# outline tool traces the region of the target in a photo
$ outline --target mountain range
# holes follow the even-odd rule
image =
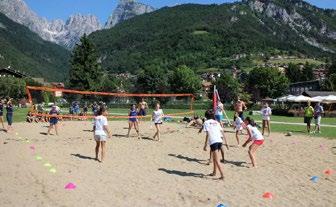
[[[205,70],[209,68],[230,68],[234,65],[240,66],[253,67],[255,61],[276,55],[301,56],[316,58],[329,58],[334,57],[336,50],[336,11],[331,9],[321,9],[301,0],[245,0],[240,2],[218,5],[209,5],[187,4],[171,7],[165,7],[150,13],[138,16],[123,22],[108,30],[96,31],[89,36],[95,43],[102,59],[103,67],[112,72],[135,72],[140,69],[152,65],[168,69],[172,69],[180,65],[186,65],[197,70]]]
[[[14,69],[25,73],[31,77],[43,77],[51,81],[65,80],[69,65],[70,52],[64,48],[51,42],[44,40],[28,28],[20,24],[13,21],[3,14],[0,13],[0,67],[6,67],[10,66]]]
[[[59,19],[50,21],[45,18],[39,16],[28,7],[24,0],[0,0],[0,13],[4,14],[11,19],[16,22],[26,26],[45,40],[53,42],[62,46],[68,49],[72,49],[82,36],[104,28],[95,15],[86,15],[76,14],[72,15],[65,21]],[[119,0],[119,4],[110,17],[105,25],[106,28],[110,28],[123,21],[141,14],[153,11],[155,9],[142,3],[139,3],[134,0]]]
[[[6,66],[11,65],[16,68],[35,76],[41,76],[51,80],[64,80],[68,70],[68,62],[70,55],[70,51],[76,44],[82,35],[86,33],[95,44],[104,68],[112,73],[119,72],[131,72],[135,73],[140,69],[150,66],[162,67],[169,70],[181,65],[186,65],[196,70],[218,69],[229,68],[233,65],[240,67],[253,67],[257,61],[276,55],[301,56],[323,59],[328,58],[334,58],[336,53],[336,10],[330,9],[320,9],[302,0],[245,0],[233,3],[218,5],[209,5],[187,4],[170,7],[166,7],[156,10],[152,7],[133,0],[119,0],[118,4],[105,24],[101,24],[96,16],[76,14],[69,17],[67,21],[59,20],[48,21],[31,10],[23,0],[0,0],[0,22],[0,66]]]

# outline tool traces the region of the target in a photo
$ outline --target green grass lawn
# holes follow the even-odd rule
[[[272,131],[285,133],[289,131],[293,132],[293,134],[306,134],[306,127],[304,126],[284,124],[278,124],[274,123],[271,125]],[[322,127],[322,134],[314,134],[308,135],[314,137],[321,137],[336,138],[336,128],[330,127]],[[272,116],[272,121],[275,121],[291,123],[303,123],[303,117],[294,117],[276,116]],[[14,122],[22,122],[26,121],[26,116],[28,109],[21,109],[15,109],[14,116]],[[129,109],[123,108],[114,108],[109,110],[110,115],[128,115]],[[322,124],[335,125],[336,127],[336,118],[322,118]],[[187,112],[189,110],[175,109],[163,109],[165,114],[171,114],[183,112]],[[228,117],[232,122],[234,112],[232,111],[226,111]],[[253,115],[252,118],[257,121],[261,121],[261,115]],[[198,115],[204,116],[204,110],[197,110],[194,112]],[[67,111],[65,108],[63,111]],[[152,111],[149,111],[150,115]],[[115,119],[118,120],[123,120],[121,119]],[[178,116],[183,116],[182,114]],[[190,116],[189,114],[185,116]],[[247,116],[247,113],[244,114]]]

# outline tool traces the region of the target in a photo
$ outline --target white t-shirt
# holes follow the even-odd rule
[[[204,124],[203,128],[204,132],[207,132],[208,136],[208,141],[209,145],[211,145],[215,143],[222,143],[223,141],[221,137],[222,137],[222,132],[223,130],[219,122],[216,121],[212,119],[205,121]]]
[[[163,123],[162,122],[163,110],[161,109],[157,110],[154,110],[153,113],[153,119],[154,123],[159,124]]]
[[[266,107],[268,108],[263,108],[261,111],[263,121],[264,120],[270,120],[270,117],[272,113],[272,111],[270,107]]]
[[[264,140],[264,139],[261,133],[257,128],[250,125],[247,126],[247,127],[251,132],[251,139],[254,140]]]
[[[239,117],[237,117],[235,121],[235,130],[238,131],[243,129],[242,125],[243,123],[242,119]]]
[[[104,131],[104,126],[108,126],[107,118],[104,116],[100,115],[100,116],[95,117],[94,126],[95,124],[95,135],[105,135],[106,137],[105,129]]]

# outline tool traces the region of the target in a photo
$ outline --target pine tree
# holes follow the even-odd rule
[[[69,74],[69,84],[70,88],[74,89],[83,90],[97,91],[101,86],[102,79],[103,73],[95,45],[87,38],[85,33],[84,36],[80,39],[80,43],[76,45],[72,53],[71,62],[71,66]]]

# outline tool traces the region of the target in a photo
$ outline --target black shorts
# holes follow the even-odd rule
[[[304,117],[304,123],[309,124],[311,124],[312,117]]]
[[[218,143],[215,143],[211,145],[210,144],[210,148],[212,152],[217,150],[221,150],[222,147],[222,143],[216,142]]]

